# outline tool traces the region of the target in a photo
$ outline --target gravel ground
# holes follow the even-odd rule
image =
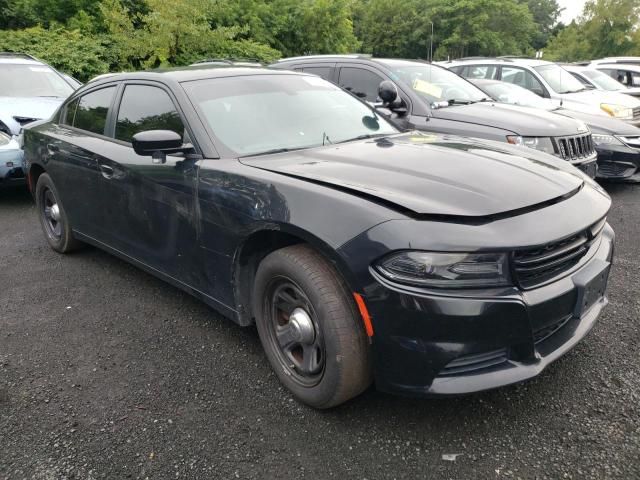
[[[29,195],[19,191],[0,192],[0,479],[245,478],[274,478],[541,479],[640,478],[640,335],[638,330],[640,263],[640,186],[610,186],[614,204],[610,220],[617,233],[616,265],[610,281],[610,305],[585,341],[532,382],[487,393],[451,400],[414,400],[384,395],[371,390],[340,408],[324,412],[313,411],[293,401],[270,371],[254,328],[243,329],[223,319],[195,299],[117,259],[93,248],[68,256],[57,255],[46,245]],[[443,454],[459,454],[454,461],[443,460]]]

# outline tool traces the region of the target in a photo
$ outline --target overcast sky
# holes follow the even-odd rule
[[[568,24],[574,19],[581,14],[586,0],[558,0],[558,4],[565,9],[562,13],[560,19],[563,23]]]

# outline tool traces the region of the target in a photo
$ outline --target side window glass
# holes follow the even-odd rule
[[[468,66],[464,76],[471,79],[495,79],[497,76],[497,67],[489,65],[478,65],[474,66]]]
[[[111,105],[116,88],[114,87],[107,87],[84,95],[79,100],[73,121],[73,126],[77,128],[98,134],[104,135],[104,133],[108,111]]]
[[[616,73],[617,80],[621,83],[628,86],[629,84],[629,79],[627,75],[627,72],[623,70],[618,70]]]
[[[73,125],[75,115],[78,103],[79,103],[79,98],[67,104],[63,110],[60,115],[60,123],[66,125]]]
[[[544,95],[544,88],[537,78],[530,72],[521,68],[504,66],[502,68],[502,81],[503,81],[515,84],[527,89],[539,95]]]
[[[371,102],[376,102],[378,97],[378,88],[383,79],[382,77],[370,71],[358,68],[343,67],[340,71],[339,85],[343,88],[349,91],[358,97]]]
[[[632,72],[631,75],[631,85],[635,87],[636,87],[640,86],[640,73],[638,72]]]
[[[136,133],[149,130],[171,130],[184,137],[185,129],[182,121],[169,95],[162,88],[144,85],[127,85],[123,94],[117,118],[115,134],[116,139],[130,143]]]
[[[303,72],[317,75],[326,80],[329,80],[331,73],[332,67],[306,67],[302,69]]]

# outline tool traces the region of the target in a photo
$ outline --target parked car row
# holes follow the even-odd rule
[[[586,337],[607,302],[605,292],[613,257],[614,233],[606,221],[612,200],[593,179],[596,143],[586,123],[565,115],[493,101],[486,92],[447,69],[420,62],[378,59],[355,55],[287,59],[270,68],[209,63],[177,70],[104,75],[72,93],[48,119],[25,126],[24,149],[29,187],[33,193],[45,237],[53,249],[65,254],[87,243],[99,247],[192,294],[239,325],[256,325],[266,356],[279,380],[301,401],[316,408],[328,408],[353,398],[373,383],[383,391],[423,396],[456,396],[531,379]]]

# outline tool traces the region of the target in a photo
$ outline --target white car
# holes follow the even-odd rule
[[[472,58],[448,62],[445,66],[461,76],[471,79],[491,79],[504,81],[521,86],[545,98],[549,98],[571,110],[592,114],[605,115],[619,119],[635,126],[640,126],[640,100],[621,93],[588,89],[569,72],[555,63],[540,60],[506,57],[498,58]]]
[[[640,57],[629,57],[631,58],[613,59],[604,59],[591,62],[590,67],[598,70],[610,76],[626,86],[630,88],[640,89]]]
[[[564,65],[562,66],[584,85],[588,88],[592,88],[607,91],[613,91],[630,95],[636,97],[640,97],[640,87],[627,87],[626,84],[616,80],[616,72],[609,73],[590,66],[574,65]],[[637,66],[638,74],[640,77],[640,66]]]

